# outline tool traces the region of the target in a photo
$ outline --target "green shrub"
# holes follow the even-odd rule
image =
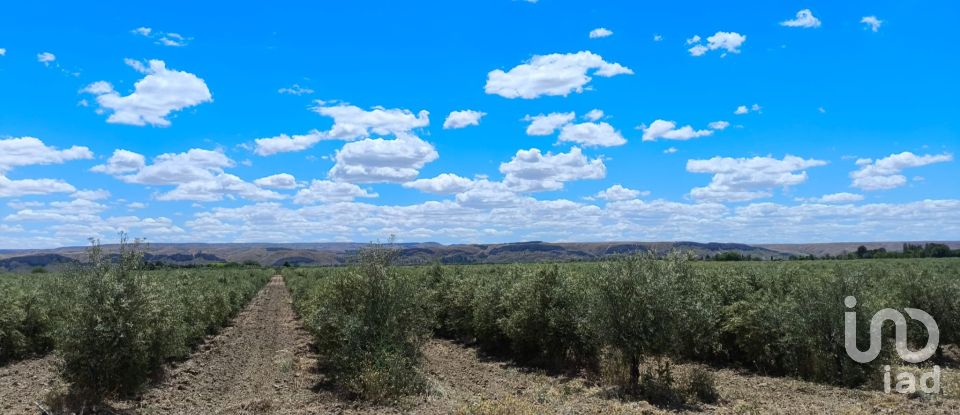
[[[58,349],[63,359],[63,376],[80,394],[96,401],[114,394],[128,394],[140,388],[151,371],[157,368],[174,347],[168,323],[172,311],[163,300],[158,286],[146,277],[142,269],[142,252],[137,244],[130,246],[122,240],[119,261],[111,263],[97,244],[90,249],[90,265],[82,268],[74,275],[69,275],[74,291],[69,303],[74,305],[58,334]]]
[[[262,270],[231,270],[213,269],[182,271],[146,271],[141,247],[138,243],[128,244],[122,237],[118,256],[113,261],[96,242],[90,249],[90,261],[69,272],[45,289],[44,296],[55,304],[49,306],[49,323],[55,333],[57,350],[63,361],[62,375],[71,385],[76,398],[91,402],[114,396],[134,393],[169,360],[186,357],[193,346],[221,327],[243,307],[269,279],[269,274]]]
[[[315,336],[324,369],[345,392],[363,399],[379,402],[391,402],[405,395],[421,391],[425,384],[419,369],[422,357],[420,348],[432,325],[432,317],[421,285],[414,274],[400,272],[388,265],[397,252],[380,246],[375,246],[360,251],[358,265],[347,269],[338,269],[316,278],[296,273],[289,273],[298,310]]]
[[[504,297],[504,316],[500,321],[501,328],[509,342],[512,353],[519,361],[550,367],[587,365],[594,360],[596,353],[594,345],[584,331],[586,305],[582,297],[580,287],[573,286],[556,265],[535,266],[527,272],[515,274],[515,281]]]
[[[636,388],[640,379],[639,365],[643,357],[670,353],[678,338],[680,319],[678,289],[688,275],[687,258],[679,254],[671,254],[668,260],[659,260],[650,253],[617,259],[596,267],[594,278],[595,290],[591,312],[591,326],[603,344],[620,352],[629,366],[631,388]]]
[[[700,402],[710,404],[718,402],[720,398],[719,393],[716,388],[716,383],[715,376],[708,369],[701,367],[695,367],[688,372],[686,387],[686,393]]]

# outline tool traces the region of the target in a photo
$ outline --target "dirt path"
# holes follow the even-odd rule
[[[295,318],[289,294],[281,277],[277,276],[272,279],[235,320],[233,325],[205,344],[187,361],[172,370],[165,381],[148,391],[139,402],[120,403],[119,407],[129,405],[126,411],[147,414],[188,414],[301,413],[305,407],[315,407],[319,395],[311,389],[318,383],[318,376],[315,372],[315,356],[309,348],[310,337]]]
[[[46,357],[26,360],[0,367],[0,414],[35,414],[39,412],[35,402],[42,402],[47,393],[57,386],[59,380],[57,373],[57,362],[55,356],[51,355]]]

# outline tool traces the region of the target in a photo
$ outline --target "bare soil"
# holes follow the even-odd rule
[[[153,385],[137,400],[113,402],[101,413],[144,414],[374,414],[385,413],[440,414],[597,414],[706,413],[729,414],[791,414],[822,413],[853,414],[960,413],[957,372],[944,372],[944,384],[948,398],[928,399],[826,386],[789,379],[759,376],[728,369],[713,370],[722,400],[715,405],[695,405],[683,408],[658,408],[644,401],[622,400],[612,396],[612,391],[578,376],[559,376],[515,366],[510,362],[489,358],[471,348],[446,340],[432,340],[426,344],[424,371],[432,390],[421,396],[412,397],[398,407],[379,407],[344,399],[327,387],[316,367],[317,356],[311,348],[310,337],[292,311],[290,296],[281,278],[276,276],[234,321],[232,325],[203,344],[187,361],[170,367],[165,378]],[[43,402],[52,391],[64,388],[56,373],[56,358],[52,356],[15,363],[0,369],[0,414],[40,414],[34,402]],[[693,366],[677,365],[676,372],[681,375]]]

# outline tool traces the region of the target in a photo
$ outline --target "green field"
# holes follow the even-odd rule
[[[881,367],[897,357],[887,346],[879,359],[867,364],[858,364],[844,354],[844,297],[857,297],[858,328],[865,340],[869,319],[878,309],[911,307],[928,311],[940,325],[940,344],[958,344],[960,317],[960,259],[918,259],[790,262],[696,262],[679,253],[663,258],[636,256],[597,263],[396,267],[366,264],[345,268],[304,268],[284,272],[299,311],[347,388],[358,394],[379,397],[392,387],[403,391],[416,379],[403,370],[415,371],[419,359],[415,348],[427,332],[477,345],[484,351],[527,365],[561,371],[594,373],[641,390],[672,381],[666,362],[659,371],[640,372],[639,363],[650,358],[748,369],[755,373],[792,377],[840,386],[878,388]],[[921,325],[910,325],[909,336],[915,350],[927,341]],[[684,399],[665,392],[661,400]],[[942,364],[944,356],[939,352],[933,362]]]
[[[229,322],[267,281],[273,272],[262,269],[225,270],[215,269],[166,270],[146,271],[137,251],[127,251],[115,262],[99,256],[91,265],[56,274],[0,274],[0,364],[56,351],[63,361],[63,375],[79,388],[96,396],[136,391],[166,362],[188,356],[194,346]]]

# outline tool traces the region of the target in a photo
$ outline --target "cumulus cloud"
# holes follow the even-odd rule
[[[145,65],[139,61],[127,59],[125,63],[146,76],[135,83],[133,92],[129,95],[123,96],[113,88],[111,84],[105,81],[98,81],[87,86],[83,91],[95,95],[101,111],[108,110],[113,112],[106,121],[110,123],[143,126],[149,124],[155,126],[169,126],[170,122],[167,118],[171,113],[212,101],[212,96],[204,80],[189,72],[167,69],[164,60],[151,60]]]
[[[295,178],[293,175],[285,173],[281,173],[254,180],[254,184],[260,187],[265,188],[292,189],[297,187],[297,183]]]
[[[527,135],[536,136],[543,136],[552,134],[561,127],[573,121],[576,116],[574,112],[560,113],[541,114],[534,116],[526,115],[523,120],[530,122],[526,130]]]
[[[795,18],[780,22],[780,26],[807,28],[815,28],[821,26],[821,21],[815,17],[810,9],[802,9],[796,13]]]
[[[418,179],[407,183],[403,183],[403,187],[416,189],[426,193],[443,194],[455,194],[464,192],[472,188],[474,184],[473,180],[449,173],[444,173],[432,178]]]
[[[118,175],[132,173],[139,171],[146,165],[145,158],[143,155],[123,149],[117,149],[105,164],[93,166],[90,170],[93,172],[103,173],[111,175]]]
[[[687,45],[694,45],[687,51],[693,56],[702,56],[709,51],[720,50],[725,50],[720,57],[724,57],[728,53],[740,53],[740,48],[747,38],[747,37],[736,32],[728,32],[718,31],[713,35],[708,37],[706,45],[700,43],[702,39],[696,35],[691,38],[687,39]]]
[[[635,199],[641,196],[646,196],[651,193],[648,191],[641,191],[627,188],[617,184],[599,192],[589,199],[596,199],[605,200],[611,202],[623,201]]]
[[[343,182],[339,182],[324,180],[313,180],[310,186],[299,191],[294,198],[294,203],[301,204],[332,203],[339,202],[350,202],[357,198],[373,198],[378,197],[378,194],[370,192],[354,184]]]
[[[0,197],[16,197],[28,195],[41,195],[45,194],[75,192],[75,188],[67,182],[57,179],[10,179],[5,175],[15,168],[33,165],[61,164],[68,161],[93,158],[93,154],[87,147],[77,146],[62,150],[47,145],[37,138],[31,137],[0,139]]]
[[[573,92],[582,93],[585,87],[592,79],[587,73],[593,70],[591,74],[606,77],[626,74],[631,75],[633,71],[618,63],[607,62],[600,56],[587,50],[575,53],[563,54],[536,55],[528,62],[519,65],[507,71],[497,69],[489,72],[485,88],[486,94],[495,94],[509,99],[518,98],[532,99],[542,96],[567,96]]]
[[[91,171],[108,174],[126,183],[156,186],[175,186],[173,190],[154,196],[159,200],[219,201],[225,197],[232,198],[238,197],[255,201],[283,199],[284,195],[264,189],[253,183],[247,182],[232,174],[226,173],[223,169],[236,166],[234,162],[221,152],[201,149],[192,149],[183,153],[166,153],[156,157],[151,164],[147,164],[143,155],[118,148],[105,164],[94,166]]]
[[[306,134],[290,136],[286,134],[267,138],[260,138],[255,140],[255,153],[262,156],[266,156],[278,153],[300,151],[307,149],[319,142],[325,140],[339,140],[350,141],[368,137],[372,134],[385,135],[395,135],[407,133],[417,128],[429,126],[429,111],[423,110],[416,114],[406,109],[389,109],[378,106],[368,110],[344,103],[330,105],[323,101],[317,101],[317,105],[311,109],[321,115],[333,118],[334,122],[333,126],[327,131],[313,130]]]
[[[61,150],[43,143],[40,139],[33,137],[0,139],[0,173],[6,172],[16,167],[35,165],[61,164],[68,161],[93,158],[93,154],[87,147],[79,146],[73,146],[68,149]]]
[[[594,29],[589,32],[589,38],[591,39],[604,38],[613,35],[613,31],[603,27],[598,28]]]
[[[783,159],[777,159],[769,156],[765,157],[741,158],[719,157],[703,160],[688,160],[686,168],[688,172],[714,174],[708,186],[695,188],[690,191],[690,197],[699,200],[722,201],[744,201],[772,196],[772,188],[785,188],[803,183],[808,179],[805,169],[826,165],[825,161],[813,159],[805,159],[787,154]]]
[[[884,22],[875,16],[866,16],[862,18],[860,22],[874,32],[878,32],[878,31],[882,24]]]
[[[397,139],[366,139],[345,144],[335,155],[335,164],[328,173],[329,177],[336,180],[357,183],[394,182],[399,183],[411,181],[419,174],[419,169],[428,163],[436,160],[439,156],[433,145],[413,135],[402,133],[397,135]]]
[[[952,154],[928,155],[919,156],[908,151],[875,160],[869,159],[860,159],[855,163],[861,168],[849,174],[853,181],[851,186],[867,191],[891,189],[907,184],[907,179],[902,173],[903,169],[919,167],[931,164],[952,161]]]
[[[760,112],[762,108],[759,104],[754,104],[749,107],[745,105],[741,105],[736,108],[734,112],[735,115],[743,115],[747,114],[751,112]]]
[[[677,128],[677,124],[673,121],[657,119],[648,126],[641,127],[643,132],[642,141],[654,141],[658,139],[677,140],[687,140],[700,137],[708,136],[713,134],[713,130],[695,130],[692,126],[688,125]]]
[[[558,190],[563,188],[563,183],[569,181],[591,179],[602,179],[606,174],[606,167],[600,158],[588,159],[579,147],[572,147],[568,153],[550,153],[542,154],[539,149],[519,150],[513,158],[508,162],[501,163],[499,171],[505,175],[503,183],[512,190],[528,192]]]
[[[473,110],[462,110],[460,111],[452,111],[445,120],[443,126],[444,129],[457,129],[469,126],[478,126],[481,118],[487,113]]]
[[[8,51],[4,48],[0,48],[0,56],[5,56],[7,52]]]
[[[559,137],[559,142],[570,142],[580,144],[586,147],[607,147],[618,146],[626,144],[626,140],[619,131],[615,130],[611,125],[605,122],[586,122],[577,124],[568,124],[562,127]]]

